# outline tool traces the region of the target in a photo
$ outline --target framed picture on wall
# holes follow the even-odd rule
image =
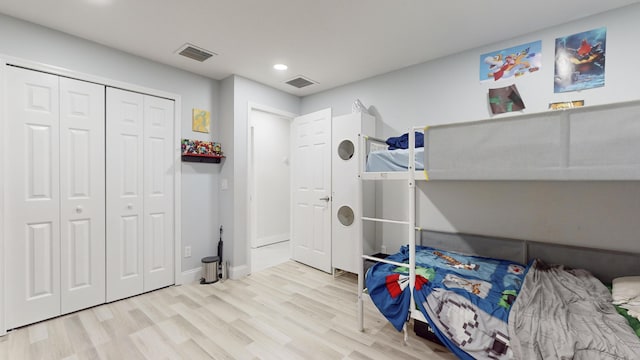
[[[202,109],[192,108],[192,130],[197,132],[210,133],[210,112]]]

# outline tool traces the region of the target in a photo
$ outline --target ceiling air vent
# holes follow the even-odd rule
[[[178,54],[198,61],[202,62],[217,54],[213,52],[200,48],[188,43],[186,43],[179,49],[177,51]]]
[[[288,81],[286,81],[286,83],[297,88],[302,88],[311,85],[315,84],[316,82],[301,76],[297,76],[297,77]]]

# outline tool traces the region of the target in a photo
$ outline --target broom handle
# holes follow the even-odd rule
[[[218,246],[218,255],[220,259],[220,264],[222,264],[222,250],[223,244],[222,239],[223,227],[221,224],[220,229],[220,236]]]

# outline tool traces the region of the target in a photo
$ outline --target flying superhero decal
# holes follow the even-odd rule
[[[541,67],[541,41],[530,43],[486,54],[481,55],[480,68],[480,82],[487,81],[510,80],[538,71]]]

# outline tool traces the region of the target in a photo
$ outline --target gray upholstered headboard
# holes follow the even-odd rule
[[[611,283],[612,279],[622,276],[640,275],[640,254],[598,249],[555,244],[532,241],[492,237],[469,234],[451,233],[423,230],[415,242],[419,245],[429,246],[445,250],[455,251],[467,254],[504,259],[526,263],[533,259],[538,258],[552,264],[562,264],[574,268],[580,268],[588,270],[605,284]]]

